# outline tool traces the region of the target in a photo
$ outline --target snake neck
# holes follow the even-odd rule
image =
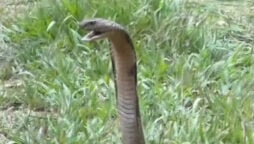
[[[140,115],[138,98],[137,91],[137,80],[136,57],[134,48],[130,39],[128,35],[122,35],[122,34],[110,39],[112,46],[112,53],[114,68],[116,88],[118,113],[120,122],[120,129],[122,133],[122,142],[125,144],[145,144],[144,138],[141,121]]]

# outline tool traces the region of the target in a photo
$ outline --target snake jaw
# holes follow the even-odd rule
[[[102,39],[106,37],[106,32],[95,31],[91,31],[83,37],[82,38],[81,40],[84,41],[89,42],[94,41],[100,39]]]
[[[83,20],[83,21],[79,23],[80,28],[84,29],[85,30],[90,32],[88,33],[83,37],[82,38],[81,40],[84,41],[89,42],[93,41],[107,37],[110,32],[110,30],[107,25],[107,23],[104,23],[104,19],[102,23],[101,21],[103,20],[99,19],[94,19],[90,20]]]

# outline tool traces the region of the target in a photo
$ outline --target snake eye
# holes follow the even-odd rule
[[[90,25],[95,25],[96,23],[96,21],[91,21],[87,24]]]
[[[80,27],[85,29],[95,25],[96,23],[96,21],[83,21],[79,23],[79,25]]]

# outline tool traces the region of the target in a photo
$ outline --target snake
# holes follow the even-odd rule
[[[87,42],[93,42],[99,40],[107,39],[110,43],[111,47],[110,47],[115,86],[117,107],[119,122],[120,124],[121,140],[123,144],[145,144],[145,142],[140,111],[139,106],[139,101],[137,89],[137,61],[135,49],[131,38],[129,34],[122,25],[110,20],[101,18],[93,18],[91,19],[85,19],[79,22],[79,27],[84,30],[89,31],[86,35],[81,38],[82,41]]]

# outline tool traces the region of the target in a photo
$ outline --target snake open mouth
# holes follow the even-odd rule
[[[89,33],[84,36],[81,40],[83,41],[87,41],[88,42],[103,38],[104,37],[107,35],[105,33],[107,32],[97,31],[90,31]]]

